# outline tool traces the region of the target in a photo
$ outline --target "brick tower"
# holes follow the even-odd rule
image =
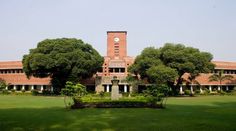
[[[119,88],[121,88],[123,92],[125,92],[129,91],[129,88],[128,83],[124,82],[125,79],[127,75],[128,66],[129,66],[133,63],[134,59],[134,58],[127,56],[127,32],[125,31],[107,31],[107,56],[104,56],[104,61],[103,68],[102,72],[98,73],[97,72],[97,76],[100,76],[101,79],[97,79],[96,84],[96,90],[97,92],[102,91],[110,92],[112,90],[111,87],[111,78],[112,80],[113,76],[117,76],[120,81],[121,81],[119,84]]]

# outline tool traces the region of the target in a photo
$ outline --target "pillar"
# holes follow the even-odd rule
[[[109,85],[107,85],[106,88],[106,92],[110,92],[109,89]]]
[[[195,93],[193,91],[193,86],[191,84],[190,91],[191,89],[191,94]]]
[[[124,85],[124,91],[126,94],[127,90],[127,85]]]
[[[8,86],[7,85],[5,89],[8,90]]]
[[[221,89],[219,85],[218,88],[219,92]]]
[[[43,91],[43,85],[41,85],[41,89],[39,90]]]
[[[226,87],[226,91],[230,90],[229,89],[227,85]]]
[[[129,92],[132,93],[133,92],[133,88],[130,84],[129,88]]]
[[[34,90],[34,85],[31,85],[31,90]]]
[[[51,92],[53,92],[53,86],[51,86]]]
[[[203,91],[202,88],[200,86],[200,92],[202,95]]]
[[[20,90],[25,90],[25,85],[22,85],[22,89]]]
[[[15,86],[14,84],[13,89],[16,90],[16,85]]]
[[[181,84],[180,89],[180,94],[183,94],[183,89]]]
[[[212,92],[212,88],[213,87],[209,86],[209,91]]]

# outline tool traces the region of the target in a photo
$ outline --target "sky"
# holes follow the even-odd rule
[[[127,31],[128,56],[135,56],[139,54],[146,47],[161,47],[166,43],[178,43],[197,48],[203,51],[209,52],[213,54],[214,60],[221,61],[236,61],[236,0],[0,0],[0,61],[22,60],[23,55],[29,53],[29,49],[36,48],[37,43],[45,39],[51,39],[64,37],[81,39],[85,42],[91,44],[101,55],[106,56],[106,31]]]

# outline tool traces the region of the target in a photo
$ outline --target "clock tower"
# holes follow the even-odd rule
[[[107,57],[110,57],[112,59],[125,59],[123,58],[127,56],[127,45],[126,43],[127,39],[126,41],[127,32],[125,31],[108,31],[107,34]]]

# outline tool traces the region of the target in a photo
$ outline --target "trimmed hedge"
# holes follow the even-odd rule
[[[160,104],[156,104],[150,103],[143,101],[133,101],[135,100],[129,101],[125,100],[121,100],[115,101],[117,100],[111,101],[113,100],[108,101],[94,102],[82,102],[82,100],[78,99],[74,99],[74,103],[76,103],[70,107],[73,109],[88,108],[162,108],[164,107]]]

